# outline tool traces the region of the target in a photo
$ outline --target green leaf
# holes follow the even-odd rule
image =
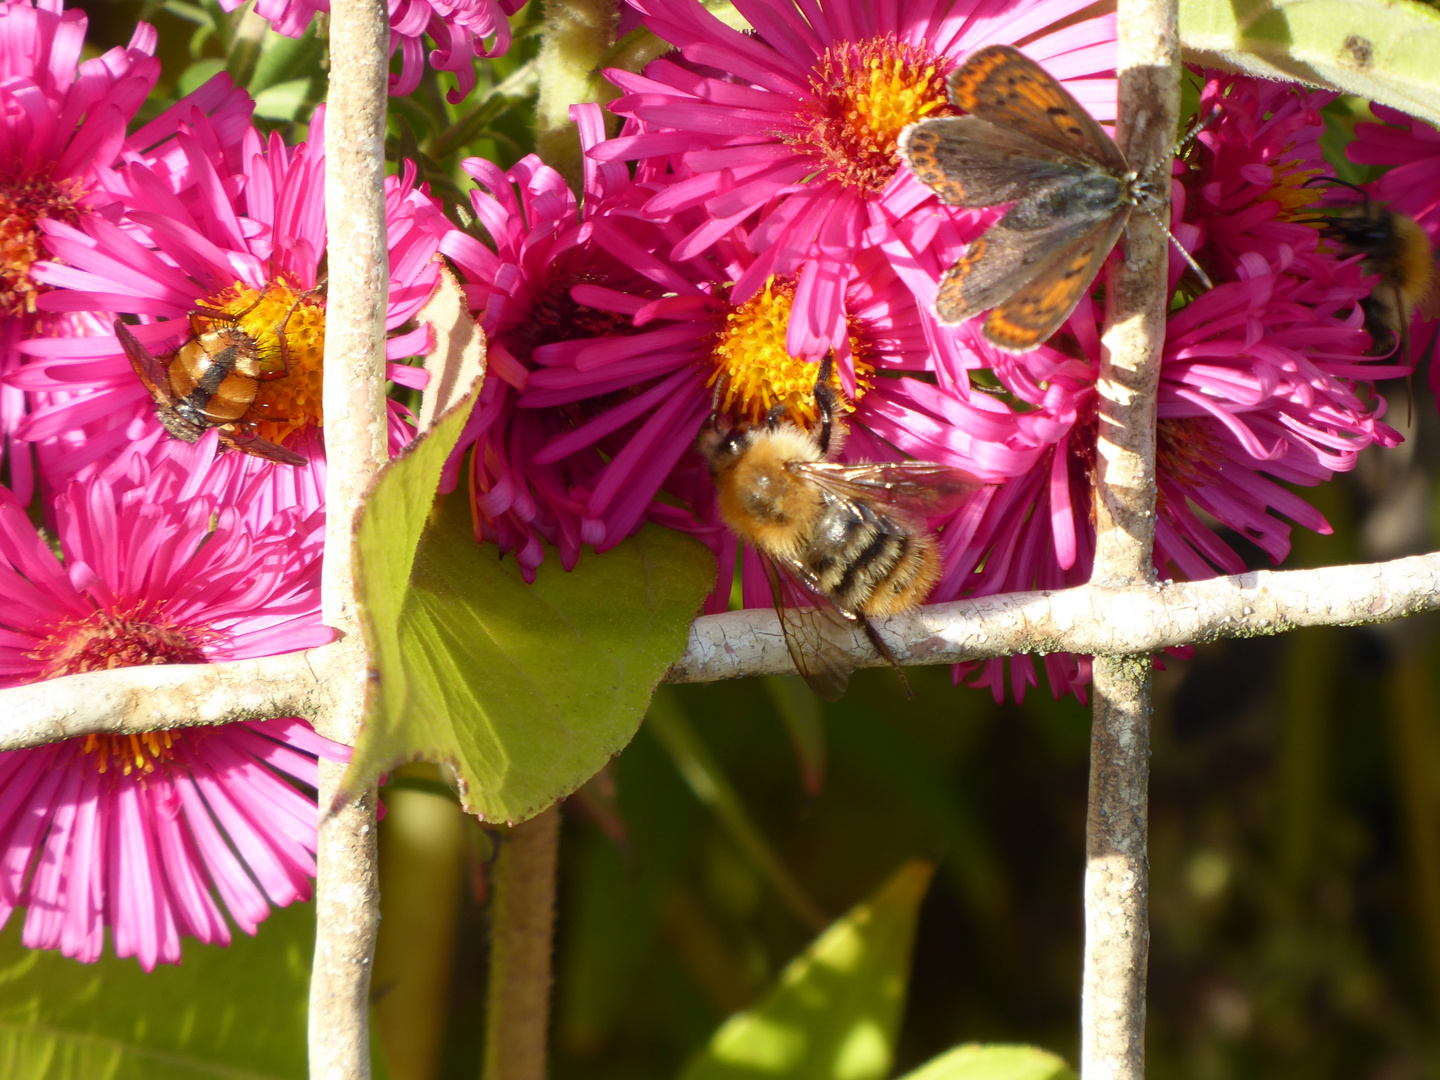
[[[900,1080],[1077,1080],[1077,1074],[1060,1057],[1039,1048],[1016,1045],[991,1045],[967,1044],[954,1048],[904,1076]]]
[[[443,411],[431,430],[382,470],[368,498],[357,531],[362,619],[375,666],[368,714],[343,786],[352,793],[398,763],[422,759],[447,762],[455,771],[464,808],[486,820],[524,820],[580,786],[633,738],[658,680],[684,649],[689,624],[714,581],[714,557],[699,541],[653,526],[601,556],[587,551],[567,573],[553,552],[528,585],[517,563],[475,542],[468,498],[463,493],[434,502],[441,471],[471,413],[480,383],[476,379],[469,392]],[[459,341],[454,318],[442,317],[444,288],[430,310],[436,353],[460,363],[471,351]],[[456,401],[454,380],[427,362],[434,386]]]
[[[302,80],[307,83],[317,75],[325,48],[318,38],[313,23],[300,38],[290,38],[271,31],[266,33],[260,47],[260,55],[247,87],[253,96],[278,83]]]
[[[177,89],[182,96],[193,92],[214,76],[225,69],[224,61],[217,59],[202,59],[191,64],[181,73],[177,82]],[[203,29],[198,33],[204,33]]]
[[[729,1018],[682,1074],[682,1080],[881,1080],[890,1070],[904,1000],[918,910],[934,869],[930,864],[916,861],[906,864],[877,893],[835,923],[783,971],[773,988],[757,1006]]]
[[[1293,80],[1330,87],[1391,106],[1440,124],[1440,66],[1433,60],[1440,47],[1440,12],[1415,0],[1180,0],[1179,25],[1186,60],[1266,77]]]
[[[307,101],[310,85],[310,79],[299,79],[273,85],[254,95],[254,116],[266,119],[288,121],[296,119]]]
[[[314,904],[298,904],[273,912],[253,939],[237,931],[230,947],[184,943],[184,961],[178,966],[162,965],[148,975],[132,960],[107,955],[95,964],[78,963],[54,953],[25,949],[20,942],[21,912],[0,935],[0,1074],[8,1080],[191,1080],[198,1078],[261,1080],[306,1077],[306,1013],[314,928]]]
[[[372,778],[398,762],[423,758],[448,762],[455,769],[466,809],[486,820],[524,820],[580,786],[632,739],[660,677],[684,649],[689,624],[714,580],[714,560],[707,547],[688,537],[653,525],[602,556],[585,551],[572,571],[565,572],[553,550],[528,585],[515,561],[475,542],[467,498],[445,498],[419,547],[391,645],[378,658],[381,693],[356,749],[350,774]],[[381,521],[388,515],[378,499],[370,511]]]

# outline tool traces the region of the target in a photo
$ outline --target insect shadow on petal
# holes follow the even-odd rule
[[[988,310],[982,333],[993,345],[1018,354],[1035,349],[1063,324],[1092,283],[1137,205],[1150,214],[1178,247],[1207,288],[1211,282],[1153,210],[1163,199],[1167,158],[1142,176],[1130,167],[1121,149],[1064,87],[1036,63],[1012,47],[997,44],[975,52],[948,79],[949,100],[970,115],[926,119],[903,130],[898,150],[911,171],[947,204],[974,209],[1013,202],[1006,214],[972,243],[939,283],[935,308],[940,322],[955,325]]]

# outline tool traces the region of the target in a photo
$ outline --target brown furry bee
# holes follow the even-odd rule
[[[1436,277],[1435,252],[1427,233],[1414,219],[1373,200],[1361,187],[1334,178],[1317,176],[1306,184],[1323,183],[1352,189],[1364,197],[1361,202],[1328,210],[1318,220],[1322,235],[1338,244],[1346,254],[1363,254],[1362,269],[1381,278],[1370,296],[1361,302],[1365,328],[1371,337],[1374,356],[1398,351],[1402,360],[1409,363],[1409,328],[1418,306],[1427,315],[1434,314]]]
[[[219,428],[222,446],[293,466],[306,464],[306,458],[258,435],[253,428],[255,403],[261,383],[285,378],[289,373],[289,355],[283,330],[292,313],[311,292],[300,296],[275,329],[279,345],[279,370],[267,369],[257,339],[240,327],[240,320],[265,298],[263,289],[253,305],[234,315],[203,307],[191,312],[189,319],[193,335],[165,361],[154,357],[119,318],[114,323],[116,333],[136,373],[155,402],[157,418],[173,437],[194,444],[210,427]],[[221,325],[202,328],[199,318]]]
[[[784,406],[776,407],[761,425],[731,425],[726,418],[714,415],[699,435],[697,451],[708,460],[717,488],[720,514],[732,530],[761,553],[788,648],[798,671],[822,699],[839,700],[846,687],[852,665],[837,647],[828,643],[815,620],[828,618],[849,628],[860,626],[881,656],[895,667],[909,693],[902,671],[869,619],[899,613],[921,605],[941,574],[936,542],[924,519],[948,512],[980,485],[972,476],[949,466],[925,462],[843,464],[827,460],[846,434],[830,383],[832,360],[821,362],[814,392],[820,423],[812,433],[783,418]],[[786,604],[787,585],[796,586],[811,607]]]

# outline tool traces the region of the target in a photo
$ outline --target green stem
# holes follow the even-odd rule
[[[560,811],[557,804],[530,820],[515,826],[502,838],[494,872],[483,1080],[545,1080],[547,1038]]]
[[[574,103],[603,102],[612,99],[618,93],[597,71],[611,46],[617,19],[617,0],[544,0],[544,37],[539,57],[539,95],[537,109],[537,152],[542,159],[563,174],[574,189],[579,190],[583,162],[575,126],[568,111]]]

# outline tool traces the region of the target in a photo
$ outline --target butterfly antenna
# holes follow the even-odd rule
[[[1180,253],[1206,289],[1214,288],[1213,283],[1206,273],[1180,241],[1175,236],[1168,226],[1155,211],[1148,201],[1142,201],[1140,204],[1145,211],[1161,229]]]
[[[1198,135],[1205,128],[1218,119],[1222,111],[1220,107],[1216,106],[1205,116],[1196,120],[1177,144],[1174,152],[1177,157]]]

